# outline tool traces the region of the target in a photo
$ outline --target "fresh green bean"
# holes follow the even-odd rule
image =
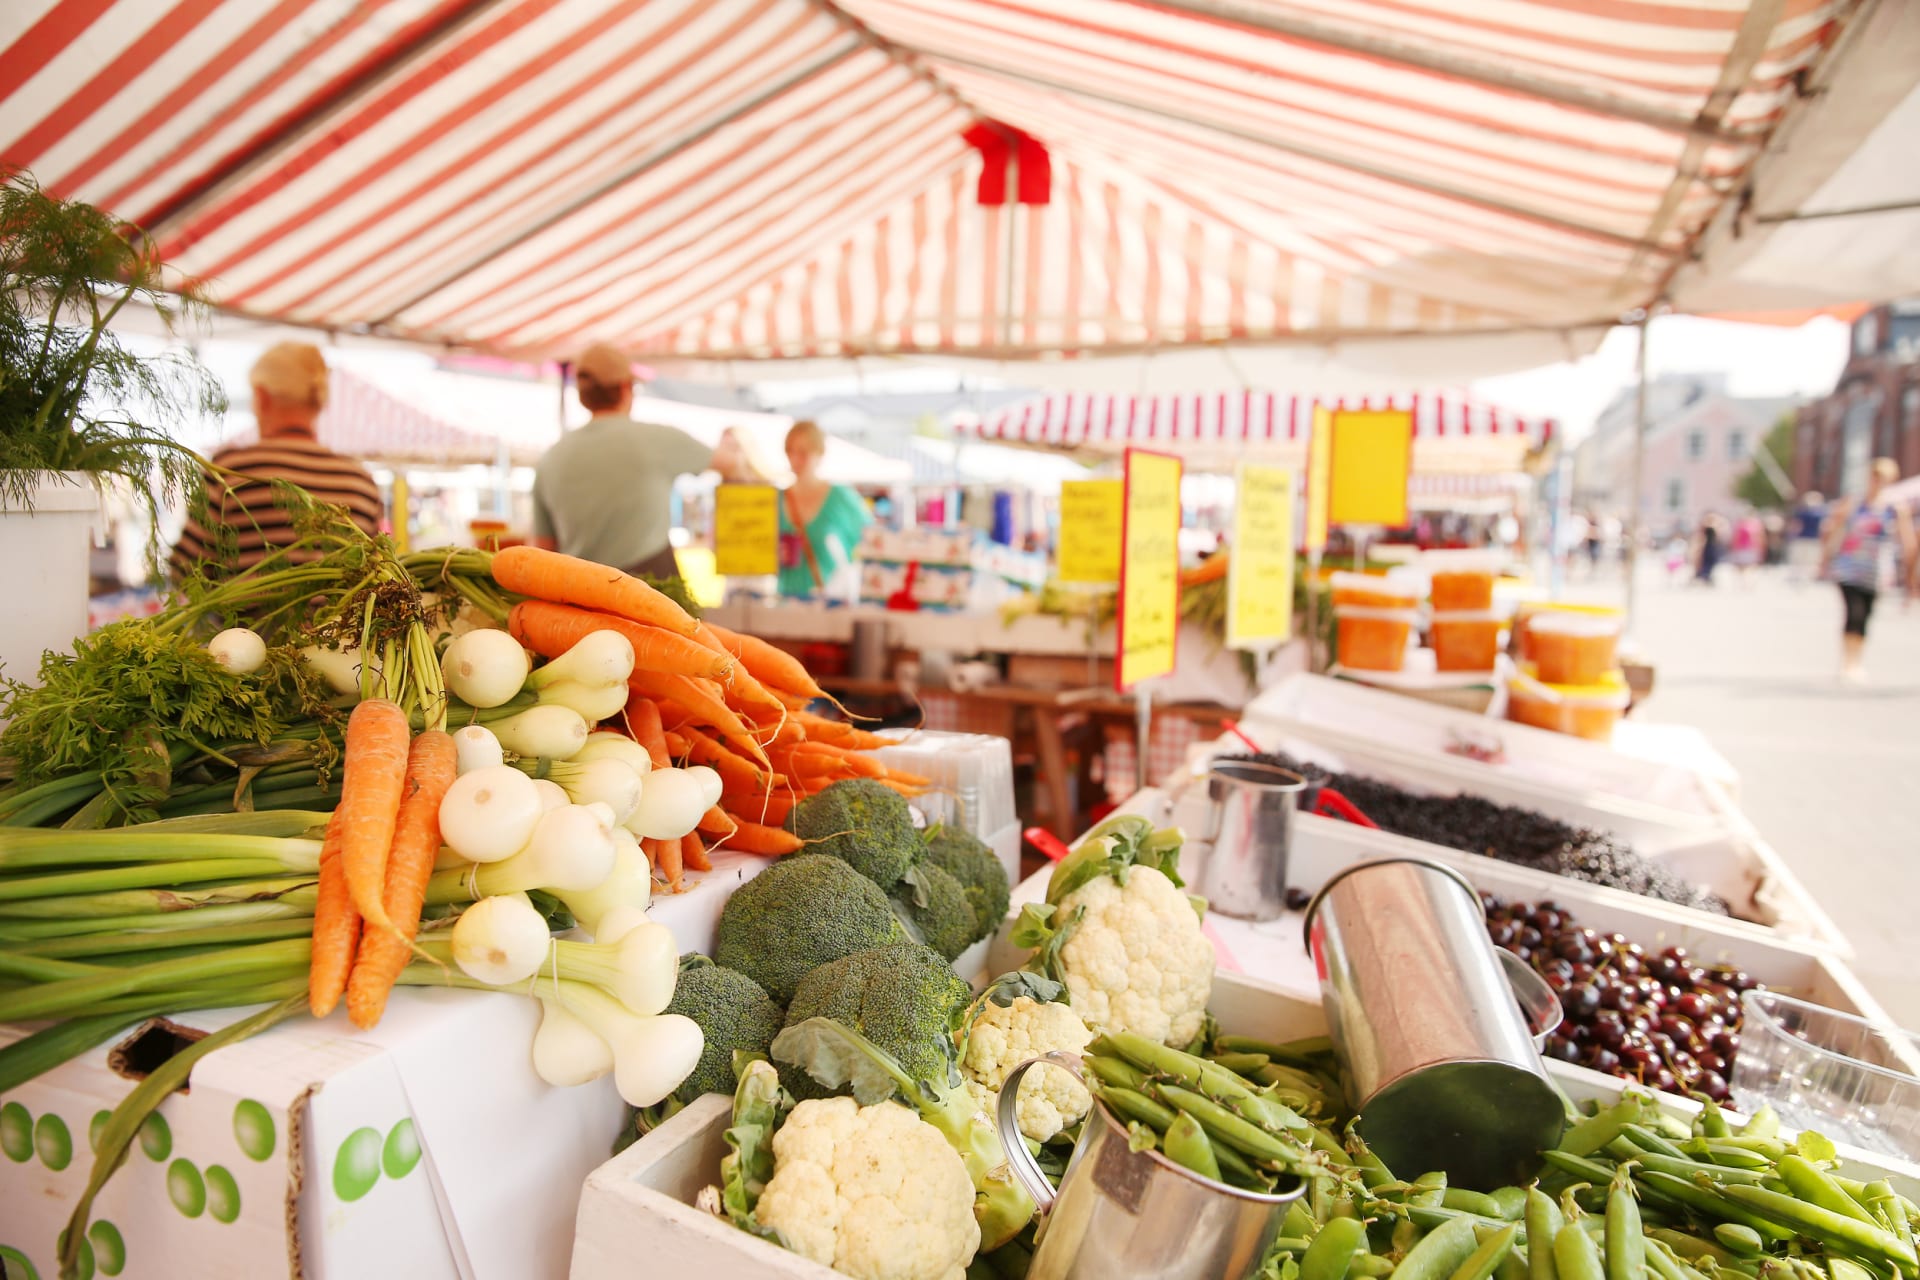
[[[1192,1116],[1182,1113],[1174,1118],[1165,1131],[1161,1144],[1163,1152],[1170,1160],[1207,1179],[1218,1182],[1221,1176],[1220,1167],[1206,1133]]]
[[[1326,1223],[1313,1238],[1301,1261],[1299,1280],[1345,1280],[1357,1256],[1367,1249],[1367,1235],[1365,1223],[1357,1218],[1334,1218]]]
[[[1445,1207],[1457,1209],[1478,1214],[1489,1218],[1510,1220],[1512,1215],[1505,1212],[1501,1202],[1490,1195],[1463,1188],[1448,1186],[1443,1192],[1440,1203]]]
[[[1526,1189],[1518,1186],[1504,1186],[1488,1194],[1499,1209],[1499,1216],[1509,1221],[1520,1221],[1524,1214],[1528,1199]]]
[[[1696,1118],[1695,1127],[1696,1133],[1709,1139],[1732,1136],[1731,1128],[1719,1106],[1710,1099],[1703,1098],[1701,1108]]]
[[[1874,1227],[1881,1225],[1869,1211],[1858,1203],[1825,1172],[1800,1155],[1789,1153],[1776,1163],[1778,1173],[1794,1196],[1803,1201]]]
[[[1269,1162],[1291,1168],[1296,1166],[1304,1152],[1296,1145],[1285,1141],[1201,1094],[1166,1083],[1156,1083],[1155,1092],[1164,1103],[1193,1116],[1213,1139],[1237,1149],[1257,1162]]]
[[[1553,1199],[1536,1185],[1528,1190],[1526,1198],[1525,1222],[1528,1242],[1527,1254],[1530,1280],[1558,1280],[1552,1245],[1565,1221]]]
[[[1636,1179],[1644,1186],[1716,1220],[1739,1222],[1751,1227],[1764,1238],[1783,1242],[1792,1238],[1794,1232],[1784,1228],[1745,1204],[1732,1201],[1726,1198],[1734,1192],[1752,1188],[1725,1187],[1709,1190],[1689,1180],[1646,1170]]]
[[[1451,1280],[1488,1280],[1512,1250],[1519,1228],[1518,1224],[1510,1224],[1505,1227],[1489,1234],[1467,1258],[1452,1273]]]
[[[1920,1259],[1897,1236],[1876,1224],[1871,1225],[1795,1198],[1755,1187],[1731,1186],[1722,1189],[1722,1193],[1759,1214],[1822,1242],[1836,1242],[1885,1257],[1911,1270],[1920,1268]]]
[[[1555,1237],[1553,1247],[1556,1268],[1561,1280],[1605,1280],[1600,1250],[1593,1238],[1575,1222],[1571,1222],[1561,1228]]]
[[[1563,1136],[1557,1149],[1564,1154],[1580,1157],[1588,1156],[1604,1148],[1615,1139],[1621,1136],[1625,1125],[1636,1121],[1640,1116],[1642,1109],[1639,1099],[1629,1095],[1612,1106],[1570,1127]]]
[[[1122,1059],[1104,1055],[1088,1055],[1083,1060],[1084,1065],[1098,1080],[1112,1086],[1144,1093],[1148,1086],[1147,1074]]]
[[[1472,1218],[1462,1217],[1446,1223],[1429,1232],[1407,1251],[1392,1274],[1392,1280],[1448,1280],[1479,1246]]]
[[[1684,1158],[1681,1149],[1663,1136],[1647,1126],[1639,1124],[1629,1124],[1624,1127],[1623,1134],[1630,1143],[1644,1152],[1661,1155],[1671,1158]]]
[[[1723,1222],[1715,1225],[1713,1231],[1716,1241],[1737,1255],[1752,1256],[1760,1254],[1764,1244],[1757,1232],[1743,1224]]]
[[[1171,1125],[1176,1113],[1155,1099],[1132,1089],[1109,1086],[1097,1091],[1101,1100],[1122,1118],[1145,1124],[1163,1134]]]
[[[1623,1168],[1613,1178],[1605,1212],[1605,1259],[1607,1280],[1648,1280],[1643,1227],[1629,1171]]]

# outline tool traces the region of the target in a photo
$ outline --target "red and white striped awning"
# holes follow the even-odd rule
[[[0,161],[134,221],[223,307],[254,316],[525,355],[564,354],[602,338],[662,357],[753,358],[914,352],[1099,355],[1212,343],[1532,329],[1605,321],[1654,297],[1803,92],[1830,74],[1823,61],[1862,0],[534,0],[13,0],[0,7]]]
[[[558,431],[557,425],[545,440],[537,436],[509,439],[456,425],[347,370],[336,367],[330,371],[328,400],[316,424],[316,438],[330,449],[347,456],[381,464],[452,467],[497,464],[504,454],[512,465],[531,466]]]
[[[1023,400],[998,408],[976,422],[959,424],[957,431],[983,438],[1066,448],[1110,449],[1131,446],[1236,445],[1303,448],[1310,434],[1316,404],[1330,408],[1400,408],[1413,410],[1416,442],[1505,438],[1539,446],[1551,438],[1555,424],[1551,419],[1529,418],[1459,394],[1427,393],[1330,401],[1250,391],[1141,397],[1071,392]]]

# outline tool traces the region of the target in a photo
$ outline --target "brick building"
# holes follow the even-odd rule
[[[1797,420],[1793,474],[1796,485],[1832,496],[1862,491],[1868,466],[1873,457],[1890,456],[1899,461],[1903,476],[1920,475],[1920,299],[1877,306],[1854,322],[1850,356],[1832,393],[1801,408]]]

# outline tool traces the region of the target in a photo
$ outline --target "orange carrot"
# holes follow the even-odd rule
[[[757,794],[745,795],[729,792],[723,795],[722,803],[728,815],[738,823],[743,820],[757,823],[777,825],[785,822],[793,806],[793,800],[784,793],[763,791]]]
[[[642,841],[643,847],[652,862],[655,872],[664,879],[672,892],[679,893],[683,874],[683,863],[682,842],[678,840],[649,840]]]
[[[361,919],[351,900],[340,855],[344,823],[341,810],[337,808],[328,823],[320,858],[310,966],[309,991],[310,1010],[316,1018],[325,1018],[345,993],[361,930]]]
[[[513,606],[508,619],[509,633],[525,647],[549,659],[561,656],[592,631],[612,630],[626,637],[634,648],[638,668],[725,680],[738,664],[726,654],[711,651],[693,640],[652,625],[639,624],[617,616],[539,600],[525,600]]]
[[[892,740],[845,723],[809,713],[799,712],[795,717],[806,731],[809,741],[822,741],[845,747],[869,750],[898,744]]]
[[[710,871],[712,867],[705,844],[697,833],[689,833],[682,839],[682,861],[687,869],[697,871]]]
[[[856,774],[868,778],[879,779],[887,776],[888,771],[880,762],[866,753],[825,743],[805,742],[795,748],[796,755],[818,756],[841,761]]]
[[[407,714],[393,702],[375,699],[359,702],[350,717],[343,748],[344,769],[338,808],[343,814],[341,861],[354,905],[369,929],[395,930],[383,904],[387,862],[404,785],[411,734]]]
[[[629,732],[635,741],[647,750],[655,768],[671,768],[671,759],[668,753],[658,707],[651,700],[636,693],[628,701],[626,715]]]
[[[796,658],[762,639],[705,623],[727,651],[737,657],[752,675],[770,690],[810,698],[823,697],[824,693]]]
[[[723,837],[734,831],[735,823],[719,806],[709,808],[699,821],[697,829],[702,832]]]
[[[928,790],[926,786],[907,783],[891,776],[880,780],[881,784],[910,799],[923,795]]]
[[[492,561],[492,577],[507,591],[527,597],[602,611],[633,621],[660,627],[683,636],[696,636],[699,624],[670,598],[623,571],[562,554],[521,545],[494,553]]]
[[[888,769],[884,771],[886,780],[908,786],[924,788],[931,786],[931,778],[898,770]]]
[[[796,752],[788,755],[786,759],[778,762],[784,772],[796,779],[806,782],[816,779],[837,780],[855,775],[852,767],[844,761],[834,757],[817,755],[803,755]]]
[[[628,682],[633,690],[650,698],[662,698],[674,701],[692,713],[698,721],[718,731],[723,739],[749,758],[766,762],[766,755],[736,714],[719,698],[707,692],[696,681],[683,676],[636,669]]]
[[[797,836],[782,829],[753,822],[740,822],[727,847],[748,853],[766,856],[779,856],[797,852],[805,846]]]
[[[397,977],[409,962],[428,885],[440,845],[438,810],[456,775],[456,750],[452,737],[444,732],[426,731],[414,738],[408,757],[405,791],[398,812],[393,844],[388,857],[383,903],[397,931],[369,933],[355,960],[345,995],[349,1014],[354,1025],[367,1030],[378,1023]]]
[[[693,763],[709,765],[721,774],[723,785],[744,790],[763,790],[770,776],[768,772],[702,732],[690,729],[682,735],[687,745],[687,756]]]

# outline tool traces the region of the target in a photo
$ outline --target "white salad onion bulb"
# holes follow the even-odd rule
[[[577,759],[552,763],[550,776],[576,804],[604,803],[612,810],[616,824],[625,822],[637,805],[642,792],[642,778],[625,761],[607,757],[583,762]]]
[[[519,756],[530,758],[569,759],[585,744],[590,726],[584,717],[571,708],[555,704],[540,704],[514,715],[491,723],[490,728],[505,749]]]
[[[618,715],[623,711],[628,700],[628,689],[625,683],[592,686],[570,681],[551,683],[540,690],[538,696],[541,705],[562,706],[574,711],[591,725]]]
[[[609,834],[615,845],[613,868],[599,886],[584,891],[556,891],[581,928],[600,941],[612,940],[607,934],[616,918],[629,912],[642,920],[650,899],[652,884],[651,865],[633,833],[624,827],[617,827]]]
[[[539,795],[542,812],[565,807],[574,802],[565,789],[550,779],[542,778],[534,780],[534,785]]]
[[[466,632],[451,643],[441,661],[445,685],[458,698],[472,707],[487,708],[500,706],[514,698],[526,683],[529,665],[526,652],[512,636],[501,630],[481,629]]]
[[[695,765],[687,768],[683,771],[700,785],[704,805],[709,808],[719,804],[723,794],[723,782],[719,773],[713,768],[703,765]]]
[[[497,767],[504,763],[504,753],[496,737],[484,726],[475,724],[463,727],[452,734],[456,748],[457,774],[464,775],[482,768]]]
[[[630,830],[643,838],[667,840],[680,838],[693,831],[710,804],[700,780],[685,770],[669,768],[652,770],[644,782],[638,804],[626,823]]]
[[[652,770],[652,760],[646,749],[625,734],[602,730],[590,733],[585,744],[571,759],[577,764],[605,758],[617,759],[626,763],[644,778]]]
[[[630,1013],[619,1002],[596,987],[582,983],[564,982],[558,984],[567,1007],[610,1046],[614,1061],[614,1078],[619,1093],[630,1106],[645,1107],[659,1104],[693,1072],[704,1048],[704,1035],[698,1023],[677,1013],[642,1017]]]
[[[357,698],[360,692],[361,654],[357,648],[336,649],[317,646],[306,646],[300,650],[303,661],[323,679],[333,693],[340,696]],[[381,668],[376,655],[371,661],[372,670],[377,679]]]
[[[556,683],[569,682],[589,687],[616,685],[624,688],[635,666],[635,653],[631,641],[624,635],[614,630],[599,630],[587,634],[564,653],[531,672],[524,680],[526,686],[539,692]]]
[[[613,1051],[606,1041],[558,1001],[535,988],[542,1006],[542,1019],[533,1041],[533,1061],[536,1074],[546,1083],[562,1088],[582,1085],[605,1076],[614,1069]]]
[[[539,972],[551,953],[552,941],[546,922],[523,892],[485,897],[468,907],[457,920],[451,934],[452,955],[459,968],[472,979],[496,985],[509,985],[525,981]]]
[[[264,640],[258,633],[241,626],[220,631],[206,646],[215,660],[234,674],[245,675],[258,671],[266,662],[267,650]]]
[[[557,961],[560,974],[569,980],[591,982],[616,998],[632,1013],[646,1017],[663,1012],[671,1001],[678,976],[678,949],[670,929],[648,920],[633,924],[615,940],[590,943],[565,941],[558,943]]]
[[[521,892],[538,889],[559,893],[592,890],[603,884],[614,868],[617,849],[604,805],[570,805],[541,813],[527,847],[505,860],[480,865],[470,876],[475,895]]]
[[[470,862],[495,863],[521,851],[532,837],[542,813],[540,793],[534,781],[515,768],[496,764],[460,774],[444,796],[438,813],[442,841]]]

